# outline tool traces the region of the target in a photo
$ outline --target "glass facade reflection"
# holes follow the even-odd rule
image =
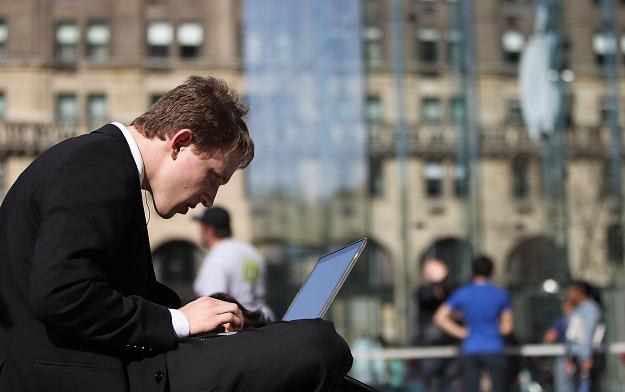
[[[254,241],[281,251],[273,268],[277,271],[301,269],[321,254],[362,233],[373,239],[372,256],[354,273],[352,290],[347,285],[332,314],[348,336],[379,333],[396,342],[408,342],[414,331],[414,289],[419,285],[419,269],[425,259],[437,256],[450,266],[452,279],[459,284],[470,276],[469,260],[472,254],[485,253],[497,260],[496,281],[512,291],[518,314],[518,335],[525,341],[539,341],[547,320],[557,314],[562,292],[545,293],[543,283],[551,278],[562,288],[571,277],[587,279],[599,287],[612,287],[621,283],[622,258],[621,213],[603,201],[621,175],[607,145],[621,104],[614,105],[615,92],[605,86],[621,86],[617,78],[606,84],[606,67],[612,57],[621,68],[623,57],[613,45],[606,49],[608,31],[588,31],[571,25],[582,14],[593,15],[598,24],[608,25],[599,3],[565,8],[555,1],[495,1],[495,13],[485,13],[485,4],[473,1],[341,1],[267,2],[244,0],[245,81],[251,109],[250,124],[259,150],[248,176],[249,194],[253,208]],[[553,136],[536,140],[527,129],[519,79],[524,50],[531,44],[535,28],[535,4],[546,4],[551,12],[548,25],[559,43],[550,67],[559,76],[554,83],[562,103],[554,118]],[[372,278],[371,272],[387,270],[384,285]],[[286,280],[294,293],[299,271]],[[617,20],[625,18],[618,4]],[[601,227],[590,235],[589,227]]]

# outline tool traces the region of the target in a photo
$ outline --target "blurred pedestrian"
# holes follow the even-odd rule
[[[387,369],[385,360],[382,355],[383,345],[383,340],[381,336],[374,338],[367,336],[360,336],[353,341],[351,345],[352,354],[354,355],[353,363],[350,375],[356,379],[378,390],[387,384]]]
[[[445,345],[456,343],[456,339],[441,329],[434,321],[434,316],[437,310],[452,293],[452,287],[448,280],[449,272],[445,262],[436,258],[427,260],[423,263],[422,274],[423,280],[416,292],[416,298],[418,306],[417,323],[417,329],[415,344],[422,346]],[[445,392],[449,390],[452,379],[457,372],[457,364],[454,358],[431,358],[419,360],[420,376],[424,383],[427,391]]]
[[[601,308],[591,296],[591,287],[586,281],[576,280],[571,283],[567,291],[567,299],[571,304],[573,308],[568,321],[565,337],[567,355],[566,368],[567,374],[574,378],[577,388],[592,391],[599,390],[598,380],[602,369],[602,355],[598,350],[605,331],[601,323],[603,316]]]
[[[226,209],[215,206],[205,210],[203,214],[195,217],[200,224],[200,233],[202,245],[210,248],[203,261],[193,286],[197,296],[207,296],[217,292],[223,292],[229,294],[246,308],[252,310],[261,310],[268,320],[273,320],[273,313],[265,302],[265,295],[266,291],[265,276],[266,267],[264,257],[250,244],[233,238],[230,215]]]
[[[571,302],[566,299],[561,303],[562,315],[556,319],[544,334],[543,341],[548,344],[566,343],[566,332],[570,315],[573,310],[573,306]],[[553,371],[555,392],[574,392],[574,386],[572,378],[567,374],[566,367],[566,357],[557,357],[554,361]]]
[[[472,281],[454,292],[448,300],[440,307],[435,315],[435,322],[444,330],[451,335],[463,340],[462,347],[462,360],[465,379],[465,390],[471,392],[478,392],[480,388],[480,382],[482,371],[486,371],[490,376],[494,392],[503,392],[508,390],[508,385],[503,336],[510,334],[513,330],[513,316],[511,304],[508,293],[490,282],[490,278],[494,268],[492,260],[485,256],[478,256],[472,262],[473,276]],[[453,317],[454,312],[461,312],[466,326],[460,325]]]

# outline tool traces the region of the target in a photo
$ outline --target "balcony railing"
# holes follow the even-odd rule
[[[37,155],[62,140],[82,133],[86,130],[91,129],[85,124],[71,123],[25,123],[19,122],[0,122],[0,155]]]
[[[481,156],[502,157],[518,155],[540,155],[540,145],[530,138],[525,127],[521,124],[510,123],[497,126],[484,126],[479,129],[479,147]],[[447,123],[435,124],[420,123],[406,125],[406,146],[408,154],[428,157],[433,155],[454,156],[458,137],[455,125]],[[566,149],[568,158],[587,157],[604,158],[608,156],[610,143],[610,130],[606,127],[585,127],[579,126],[566,131]],[[390,123],[369,124],[369,132],[370,150],[373,155],[392,156],[396,154],[396,137],[395,125]]]
[[[0,154],[37,154],[64,139],[81,134],[98,126],[82,123],[40,123],[0,122]],[[504,124],[500,126],[482,127],[479,131],[480,154],[484,156],[499,157],[519,155],[540,155],[539,145],[528,137],[527,130],[520,124]],[[427,157],[438,156],[451,156],[455,153],[457,136],[456,129],[452,124],[445,123],[437,124],[420,123],[406,125],[406,150],[408,154]],[[566,132],[567,154],[569,158],[584,157],[608,157],[610,150],[610,130],[606,127],[576,127]],[[395,125],[388,123],[369,124],[369,146],[371,154],[383,156],[392,156],[396,154]]]

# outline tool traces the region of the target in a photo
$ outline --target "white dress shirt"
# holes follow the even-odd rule
[[[119,128],[126,140],[128,144],[137,167],[140,179],[140,183],[143,183],[145,172],[143,160],[137,144],[133,136],[124,125],[118,122],[113,122],[112,124]],[[189,336],[190,332],[190,328],[189,321],[183,313],[176,309],[169,309],[172,319],[172,325],[178,337],[183,338]]]

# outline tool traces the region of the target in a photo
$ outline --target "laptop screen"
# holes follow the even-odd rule
[[[300,319],[308,319],[322,317],[356,260],[356,257],[364,246],[366,239],[362,239],[348,246],[328,255],[324,256],[319,260],[286,313],[282,319],[286,321]]]

